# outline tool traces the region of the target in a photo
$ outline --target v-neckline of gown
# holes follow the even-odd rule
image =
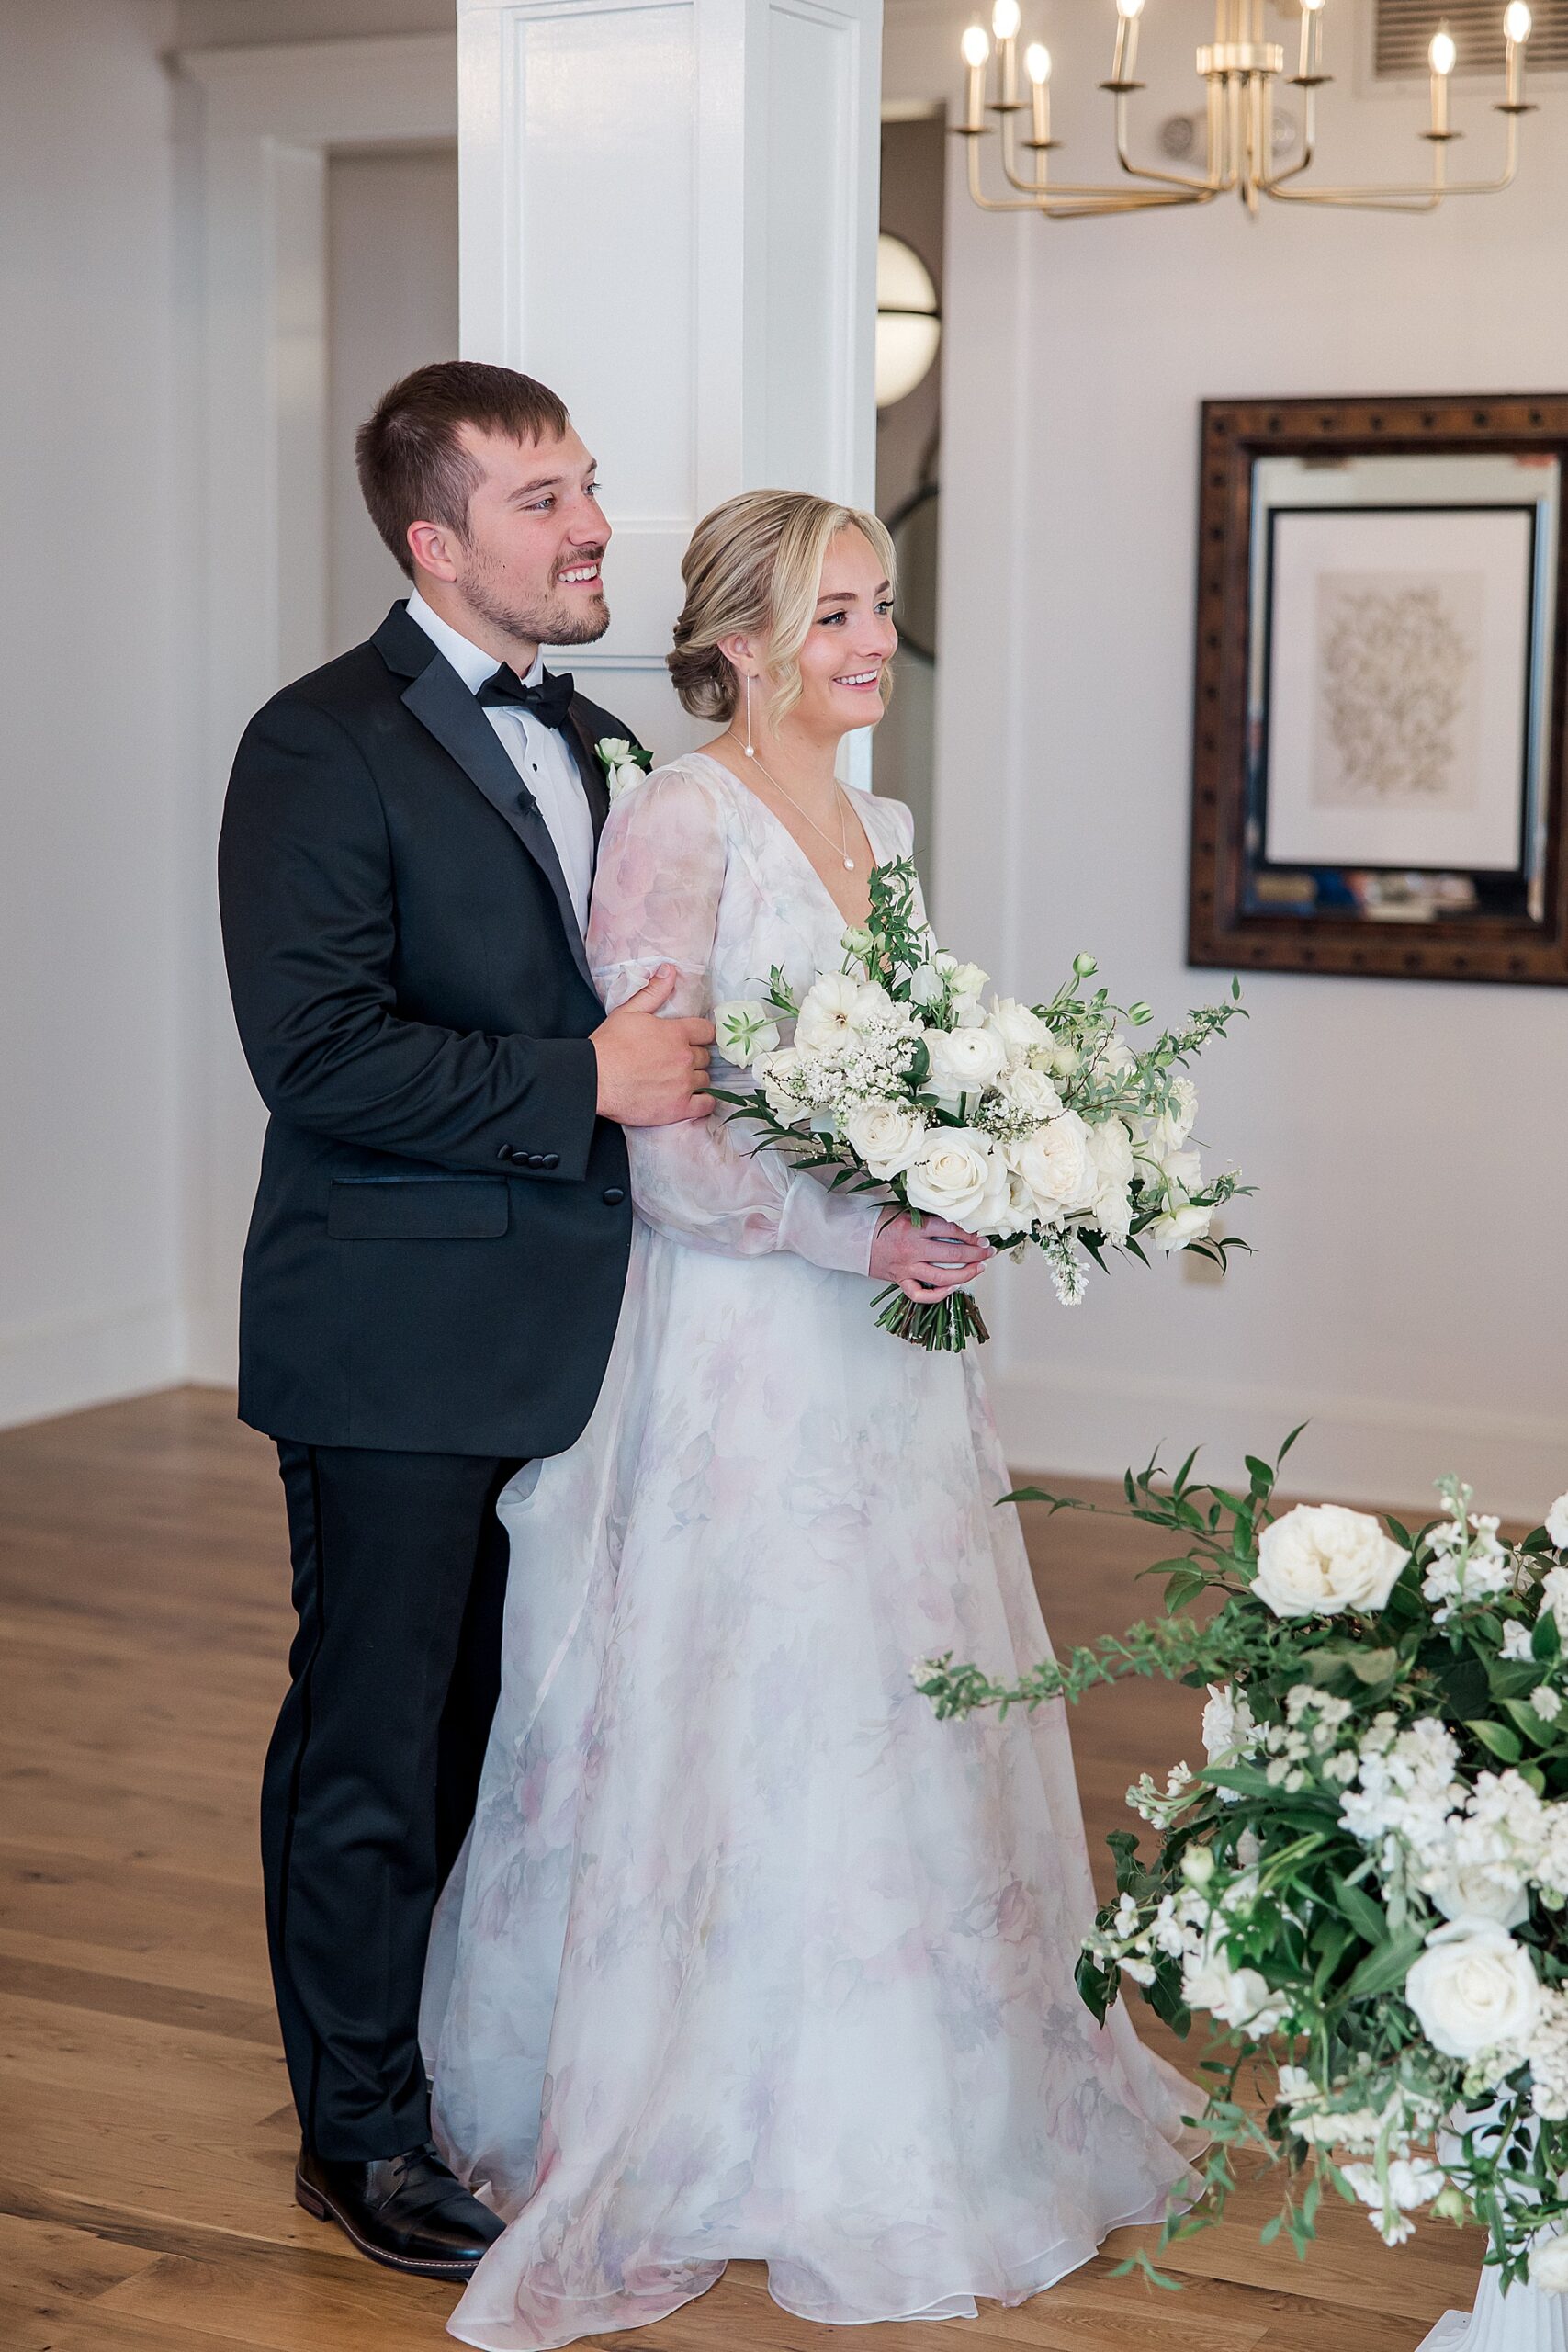
[[[721,772],[732,787],[744,795],[749,802],[761,811],[769,825],[787,842],[839,923],[840,932],[853,927],[852,918],[846,916],[804,848],[775,811],[723,762],[708,752],[700,750],[685,755],[689,758],[700,758]],[[882,862],[875,843],[872,841],[870,829],[863,818],[857,818],[874,867]]]

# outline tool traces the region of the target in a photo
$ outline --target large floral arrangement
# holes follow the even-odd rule
[[[1064,1303],[1082,1298],[1089,1258],[1103,1266],[1108,1247],[1146,1261],[1144,1239],[1163,1252],[1195,1248],[1223,1263],[1237,1239],[1211,1236],[1213,1211],[1239,1190],[1234,1171],[1205,1182],[1192,1134],[1198,1098],[1187,1065],[1241,1010],[1236,982],[1227,1003],[1201,1008],[1139,1052],[1121,1031],[1150,1023],[1148,1005],[1113,1006],[1104,987],[1087,993],[1096,962],[1080,954],[1069,979],[1045,1005],[986,995],[988,974],[942,951],[919,912],[915,868],[903,859],[873,869],[868,925],[845,932],[841,971],[818,975],[798,1001],[775,967],[763,997],[718,1004],[714,1015],[720,1053],[751,1077],[750,1091],[714,1091],[796,1166],[834,1170],[832,1183],[876,1190],[919,1215],[937,1215],[1008,1248],[1041,1250]],[[927,1348],[959,1349],[987,1331],[971,1295],[960,1291],[936,1306],[882,1292],[882,1326]]]
[[[1443,1515],[1417,1532],[1332,1504],[1272,1511],[1277,1465],[1250,1457],[1247,1493],[1190,1484],[1191,1457],[1168,1487],[1153,1467],[1124,1482],[1131,1514],[1185,1544],[1185,1556],[1165,1560],[1167,1614],[1002,1685],[948,1657],[916,1668],[916,1680],[944,1714],[1081,1696],[1093,1684],[1135,1673],[1207,1685],[1203,1768],[1138,1781],[1128,1801],[1158,1835],[1152,1860],[1130,1832],[1115,1835],[1117,1900],[1100,1913],[1079,1965],[1079,1990],[1102,2017],[1125,1977],[1179,2033],[1198,2011],[1209,2019],[1206,2191],[1196,2209],[1166,2223],[1165,2245],[1219,2217],[1241,2145],[1258,2146],[1285,2167],[1284,2225],[1304,2250],[1325,2184],[1362,2205],[1390,2245],[1409,2236],[1418,2210],[1484,2224],[1502,2282],[1568,2289],[1568,1495],[1522,1543],[1507,1543],[1456,1480],[1440,1481]],[[1204,1620],[1184,1612],[1205,1597],[1219,1607]]]

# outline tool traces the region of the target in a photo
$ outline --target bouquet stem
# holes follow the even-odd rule
[[[962,1352],[972,1338],[983,1344],[990,1335],[973,1295],[961,1290],[936,1303],[913,1301],[895,1284],[878,1294],[874,1306],[887,1302],[877,1318],[878,1327],[930,1351]]]

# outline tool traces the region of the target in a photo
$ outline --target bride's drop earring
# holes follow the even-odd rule
[[[747,673],[744,676],[744,713],[746,738],[744,745],[744,755],[749,759],[755,758],[755,748],[752,741],[750,707],[751,693],[751,678]]]

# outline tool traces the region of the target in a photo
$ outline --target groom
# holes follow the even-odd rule
[[[508,368],[452,361],[421,368],[389,391],[357,439],[360,481],[374,523],[414,587],[367,641],[274,696],[244,732],[229,787],[219,859],[224,942],[236,1023],[270,1119],[242,1284],[240,1415],[278,1442],[299,1625],[263,1788],[263,1853],[273,1979],[302,2139],[296,2195],[378,2261],[462,2281],[502,2225],[462,2188],[432,2149],[417,2016],[433,1904],[468,1829],[498,1685],[506,1554],[495,1498],[525,1460],[570,1447],[592,1413],[615,1329],[632,1228],[624,1128],[707,1115],[708,1023],[656,1017],[676,980],[668,968],[606,1020],[582,946],[595,850],[608,804],[601,741],[630,731],[540,664],[538,648],[594,641],[609,624],[600,570],[609,538],[589,456],[555,394]]]

